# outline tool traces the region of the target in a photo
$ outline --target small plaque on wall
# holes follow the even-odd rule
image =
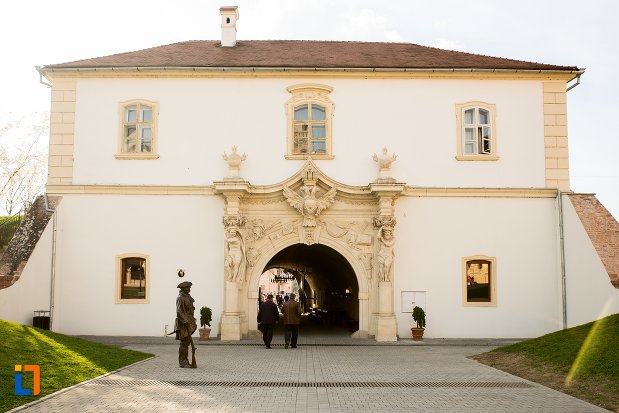
[[[425,310],[426,310],[426,291],[401,291],[401,309],[402,313],[412,313],[415,306],[418,306]]]

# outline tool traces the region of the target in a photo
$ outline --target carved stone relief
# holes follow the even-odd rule
[[[374,226],[378,229],[376,237],[379,245],[376,259],[379,281],[390,281],[391,279],[392,265],[395,254],[394,247],[395,243],[395,239],[393,236],[393,232],[396,222],[395,217],[389,216],[381,216],[374,219]]]
[[[245,241],[242,229],[245,223],[245,218],[239,215],[233,216],[224,216],[223,220],[224,224],[225,251],[224,260],[225,271],[224,271],[226,280],[241,284],[245,282],[245,277],[247,261]]]

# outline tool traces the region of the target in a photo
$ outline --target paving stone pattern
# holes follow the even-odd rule
[[[306,345],[286,350],[279,345],[270,350],[258,345],[223,345],[217,342],[199,347],[196,353],[198,369],[179,369],[177,362],[177,346],[147,342],[131,344],[127,347],[156,354],[156,357],[78,386],[26,408],[26,412],[225,412],[497,412],[608,412],[591,404],[467,359],[466,356],[487,351],[493,347],[476,345],[432,345],[352,346]],[[299,387],[281,386],[276,383],[316,383],[317,387]],[[373,383],[375,387],[348,387],[346,383]],[[190,385],[174,384],[181,380]],[[217,382],[217,386],[200,383]],[[403,386],[417,383],[413,388]]]

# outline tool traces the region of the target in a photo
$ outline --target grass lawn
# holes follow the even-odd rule
[[[597,321],[508,346],[498,348],[490,352],[470,357],[477,361],[568,394],[613,411],[619,411],[619,313]]]
[[[0,411],[6,411],[37,399],[43,396],[149,357],[153,355],[151,354],[118,348],[40,329],[0,320]],[[15,365],[40,365],[40,394],[36,396],[16,396],[14,391],[15,375]],[[33,389],[33,373],[23,371],[23,389]]]

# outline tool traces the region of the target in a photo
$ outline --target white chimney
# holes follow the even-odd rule
[[[221,43],[221,47],[231,47],[235,46],[236,42],[236,21],[239,19],[238,8],[237,6],[226,6],[220,8],[220,11],[222,19],[221,30],[222,28]]]

